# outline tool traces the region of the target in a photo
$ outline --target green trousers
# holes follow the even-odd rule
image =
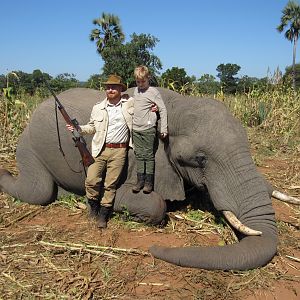
[[[139,131],[133,130],[132,135],[134,147],[134,151],[136,159],[137,169],[137,173],[148,174],[154,174],[155,164],[155,156],[156,134],[156,127],[153,127],[143,131]]]

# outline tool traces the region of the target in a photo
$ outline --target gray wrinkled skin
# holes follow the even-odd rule
[[[157,246],[150,246],[150,252],[156,257],[181,266],[209,269],[236,270],[245,270],[259,267],[268,263],[276,253],[277,243],[277,230],[270,195],[272,188],[258,172],[251,158],[247,137],[244,129],[221,102],[210,99],[185,97],[165,89],[159,89],[164,100],[168,113],[169,140],[164,144],[160,141],[156,155],[155,191],[149,195],[141,193],[133,194],[130,189],[136,178],[133,151],[129,150],[128,168],[125,168],[116,197],[114,209],[121,212],[125,207],[136,219],[152,224],[158,224],[164,219],[166,208],[164,199],[175,200],[184,200],[186,196],[185,186],[192,186],[199,190],[206,189],[215,208],[220,211],[227,210],[232,211],[246,226],[263,232],[262,236],[242,237],[237,244],[220,247],[201,247],[168,248]],[[25,202],[43,205],[53,202],[56,198],[58,188],[84,196],[84,175],[78,150],[74,147],[71,134],[65,129],[65,122],[59,114],[60,136],[65,157],[59,152],[54,112],[54,100],[50,98],[42,103],[33,114],[31,121],[20,138],[17,150],[17,160],[20,173],[17,178],[12,177],[8,171],[0,168],[0,190]],[[58,97],[71,117],[75,117],[81,125],[88,121],[92,106],[100,99],[104,98],[104,93],[89,89],[77,88],[61,93]],[[92,137],[86,137],[89,146]],[[132,95],[132,88],[127,92]]]

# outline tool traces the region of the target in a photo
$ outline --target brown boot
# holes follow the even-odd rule
[[[154,179],[154,174],[146,174],[145,177],[145,184],[143,190],[144,193],[148,194],[152,192],[153,191]]]
[[[137,173],[137,182],[135,186],[133,186],[132,190],[134,193],[138,193],[144,186],[145,176],[143,173]]]
[[[112,208],[108,207],[101,206],[99,214],[97,220],[97,224],[98,228],[105,228],[107,227],[107,223],[108,217],[111,209]]]

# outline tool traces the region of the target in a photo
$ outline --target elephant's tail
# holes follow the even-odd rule
[[[200,268],[210,270],[248,270],[266,265],[274,256],[277,250],[277,237],[255,236],[248,236],[243,239],[237,244],[223,246],[203,247],[198,247],[170,248],[153,245],[149,250],[151,254],[155,257],[170,263],[185,267]]]

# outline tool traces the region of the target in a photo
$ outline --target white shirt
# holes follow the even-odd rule
[[[108,126],[106,138],[106,143],[127,143],[129,140],[129,130],[122,112],[122,100],[115,105],[108,102],[106,107],[108,115]]]

